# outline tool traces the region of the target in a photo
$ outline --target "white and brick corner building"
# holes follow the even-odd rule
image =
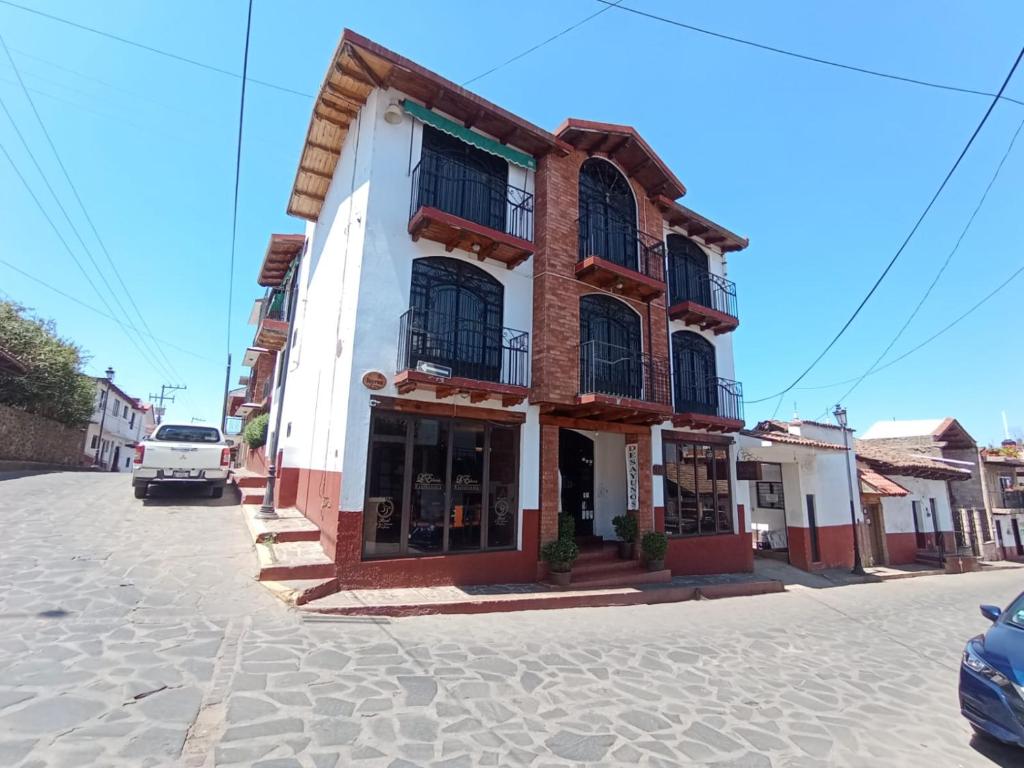
[[[130,396],[105,377],[96,377],[94,410],[86,431],[83,453],[84,463],[101,467],[105,470],[130,473],[135,444],[155,428],[154,407]]]
[[[578,539],[592,547],[613,536],[612,517],[629,511],[642,531],[662,530],[670,536],[666,571],[648,576],[621,570],[629,578],[751,570],[750,484],[736,480],[737,435],[744,425],[740,384],[735,381],[731,334],[739,323],[735,287],[727,278],[726,254],[746,248],[747,241],[677,202],[687,190],[635,129],[569,118],[552,134],[346,29],[317,96],[288,209],[309,223],[298,247],[268,250],[259,279],[280,312],[258,314],[255,349],[290,355],[284,397],[276,396],[281,370],[266,392],[272,420],[282,407],[278,505],[297,508],[320,528],[320,542],[345,586],[530,582],[544,575],[538,548],[556,536],[559,511],[574,516]],[[822,497],[822,515],[849,504]]]

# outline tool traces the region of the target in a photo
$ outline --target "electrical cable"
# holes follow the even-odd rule
[[[1024,47],[1022,47],[998,91],[954,163],[907,235],[876,281],[838,332],[822,351],[789,386],[782,390],[761,398],[747,400],[747,405],[773,399],[793,389],[825,356],[845,333],[883,281],[902,254],[953,175],[988,119],[1009,83],[1024,54]]]

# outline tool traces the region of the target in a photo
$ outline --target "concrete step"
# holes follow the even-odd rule
[[[262,542],[255,545],[260,565],[259,581],[282,581],[328,579],[336,577],[337,569],[335,563],[326,556],[318,542],[299,541],[295,542]]]
[[[608,589],[670,582],[672,578],[671,571],[667,569],[659,571],[650,572],[636,565],[633,570],[613,573],[599,573],[595,575],[585,575],[579,576],[574,567],[571,584],[568,589]]]
[[[290,605],[300,606],[323,598],[338,592],[340,584],[336,577],[322,579],[302,579],[278,581],[262,581],[263,586],[267,588],[277,597]]]
[[[318,542],[320,538],[320,530],[315,524],[304,517],[300,511],[294,508],[280,508],[276,510],[278,517],[270,520],[260,519],[258,513],[262,500],[256,504],[243,504],[243,515],[253,543],[274,542],[286,543],[299,541]]]
[[[613,561],[618,559],[618,549],[615,543],[610,544],[606,543],[602,547],[592,548],[581,548],[579,557],[576,562],[579,564],[586,562],[599,561]]]
[[[241,503],[245,505],[262,505],[265,496],[266,487],[239,486],[242,500]]]
[[[234,484],[240,488],[259,487],[265,487],[267,480],[266,475],[254,473],[245,469],[236,468],[232,470],[231,479]]]

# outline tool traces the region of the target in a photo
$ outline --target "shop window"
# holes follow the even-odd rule
[[[516,543],[516,491],[518,483],[518,428],[477,421],[410,416],[375,411],[372,422],[364,514],[364,554],[368,557],[442,554],[512,548]]]
[[[729,534],[733,532],[733,521],[728,447],[724,445],[670,441],[663,444],[664,460],[665,514],[665,532],[671,536],[688,536]]]

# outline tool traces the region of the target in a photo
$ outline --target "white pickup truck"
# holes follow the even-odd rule
[[[154,484],[177,485],[189,484],[208,488],[212,498],[221,498],[229,474],[230,446],[218,428],[193,424],[177,424],[167,423],[159,425],[152,435],[137,444],[135,450],[132,482],[135,498],[144,499],[149,486]]]

